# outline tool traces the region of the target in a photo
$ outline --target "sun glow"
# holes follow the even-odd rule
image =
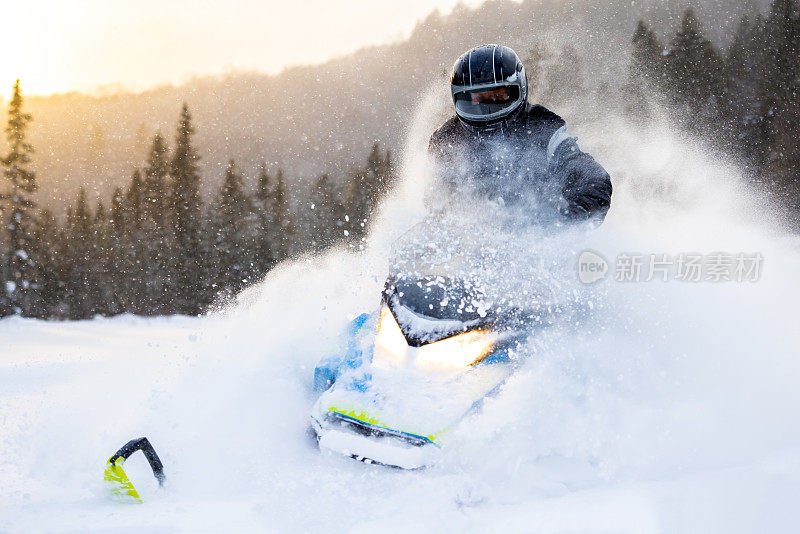
[[[120,88],[139,90],[165,83],[178,83],[194,75],[219,74],[232,71],[257,71],[275,73],[290,65],[318,63],[363,47],[395,41],[407,36],[417,22],[436,8],[449,13],[458,0],[407,0],[401,3],[366,0],[299,0],[295,2],[244,0],[230,2],[156,1],[125,2],[118,0],[88,0],[69,2],[53,0],[30,0],[4,7],[0,42],[4,55],[0,87],[10,88],[18,77],[26,94],[45,94],[74,91],[108,92]],[[465,4],[475,6],[484,0],[470,0]]]

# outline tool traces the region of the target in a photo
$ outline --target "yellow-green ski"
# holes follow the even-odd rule
[[[129,497],[140,503],[143,501],[122,467],[126,458],[118,457],[111,457],[107,463],[104,473],[104,479],[108,484],[109,489],[114,497],[125,499]]]

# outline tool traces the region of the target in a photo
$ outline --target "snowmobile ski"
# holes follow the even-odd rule
[[[104,479],[113,496],[122,500],[130,500],[134,502],[144,502],[122,466],[126,460],[137,451],[141,450],[148,462],[158,483],[159,487],[163,487],[165,480],[163,465],[156,452],[146,437],[141,437],[130,441],[125,444],[113,455],[108,459],[104,473]]]

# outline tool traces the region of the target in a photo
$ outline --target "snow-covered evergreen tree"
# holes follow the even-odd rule
[[[37,216],[32,239],[32,256],[37,265],[38,283],[36,298],[29,311],[30,316],[42,318],[63,318],[63,311],[61,307],[64,300],[65,277],[62,246],[64,237],[57,220],[50,210],[44,209]]]
[[[360,242],[366,234],[368,223],[381,198],[391,186],[393,181],[393,172],[391,162],[391,156],[388,151],[383,155],[378,142],[374,143],[365,167],[354,172],[348,183],[345,198],[346,218],[346,232],[350,240],[354,242]]]
[[[175,242],[175,249],[173,253],[175,264],[175,276],[173,300],[174,307],[182,313],[197,314],[210,299],[209,282],[207,278],[206,265],[202,248],[202,235],[204,231],[202,220],[202,201],[200,193],[200,175],[198,166],[199,156],[193,144],[193,138],[195,131],[188,105],[184,102],[180,116],[175,141],[175,148],[170,167],[172,212]]]
[[[274,233],[276,244],[275,257],[278,262],[288,258],[292,254],[295,243],[295,227],[289,201],[289,196],[286,183],[283,174],[283,170],[279,168],[277,173],[275,186],[271,194],[272,220],[272,230]]]
[[[628,78],[623,89],[626,95],[624,107],[626,114],[635,120],[643,124],[649,116],[648,97],[661,90],[664,82],[664,48],[657,38],[655,34],[641,19],[638,23],[632,39],[631,59],[628,70]]]
[[[722,123],[721,134],[727,134],[730,149],[738,151],[747,156],[753,156],[760,151],[760,142],[754,127],[759,110],[757,90],[759,74],[758,64],[761,53],[759,46],[761,27],[761,22],[759,17],[755,23],[751,23],[750,18],[744,15],[740,20],[724,59],[724,81],[723,96],[720,103],[720,110]]]
[[[259,167],[254,201],[257,220],[257,225],[255,237],[255,254],[256,270],[259,277],[270,270],[277,261],[276,256],[279,247],[279,243],[273,230],[273,208],[272,179],[267,171],[266,163],[262,163]]]
[[[766,21],[763,40],[764,48],[759,78],[758,97],[760,104],[761,133],[765,146],[762,156],[765,174],[775,183],[781,195],[786,196],[793,209],[800,209],[800,148],[797,141],[800,134],[800,70],[800,16],[797,0],[773,0]]]
[[[140,260],[143,265],[146,283],[143,288],[145,305],[148,314],[160,314],[169,308],[172,269],[170,263],[170,250],[172,242],[172,227],[167,223],[170,219],[168,209],[171,205],[168,198],[168,187],[167,180],[170,169],[170,156],[166,142],[160,133],[156,133],[144,168],[143,227],[146,237],[143,242],[146,246]]]
[[[154,137],[144,170],[144,214],[146,219],[152,219],[157,228],[162,228],[166,225],[167,190],[167,178],[170,170],[169,159],[169,150],[163,137],[158,131]]]
[[[252,281],[255,269],[254,231],[257,227],[257,221],[251,200],[245,190],[243,176],[237,168],[234,161],[230,160],[225,172],[225,176],[216,200],[212,213],[214,270],[219,292],[229,295],[237,292]]]
[[[26,314],[32,305],[37,287],[37,267],[30,255],[32,250],[32,234],[35,220],[33,194],[38,188],[35,172],[31,168],[31,156],[35,150],[26,139],[27,128],[32,119],[32,115],[23,111],[24,100],[21,92],[20,81],[14,83],[12,98],[9,103],[7,124],[5,131],[10,151],[2,160],[5,191],[3,198],[6,202],[3,228],[7,233],[7,250],[5,255],[3,283],[0,291],[3,295],[0,305],[0,316],[10,313]]]
[[[559,51],[555,61],[545,66],[543,74],[543,85],[538,98],[543,104],[551,106],[568,104],[577,98],[585,97],[586,90],[583,75],[582,59],[573,45],[568,45]]]
[[[320,250],[331,246],[343,239],[345,209],[339,195],[327,174],[322,174],[313,186],[310,196],[309,207],[309,214],[311,221],[312,242],[315,249]]]
[[[93,283],[96,288],[96,302],[92,313],[104,316],[109,316],[119,313],[120,307],[117,298],[117,289],[113,272],[115,267],[113,229],[112,221],[101,199],[96,206],[92,227],[91,239],[92,275]]]
[[[67,252],[68,273],[66,283],[66,292],[70,303],[68,316],[72,319],[84,319],[92,317],[96,311],[99,298],[95,280],[95,270],[93,254],[93,217],[88,203],[87,194],[85,188],[80,188],[77,200],[74,209],[70,211],[68,219]]]
[[[667,92],[679,112],[675,116],[683,126],[693,130],[700,130],[712,124],[718,116],[718,107],[723,91],[723,62],[713,45],[703,34],[700,23],[692,9],[688,8],[684,13],[679,29],[672,41],[666,64],[666,74]]]

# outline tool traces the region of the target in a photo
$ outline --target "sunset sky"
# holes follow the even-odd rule
[[[398,40],[408,35],[416,22],[437,8],[445,14],[452,9],[458,0],[272,0],[186,1],[152,0],[125,1],[113,0],[30,0],[3,7],[0,43],[4,58],[0,68],[0,93],[7,98],[14,80],[20,77],[25,94],[44,94],[77,90],[86,91],[120,86],[129,89],[141,89],[165,82],[178,82],[194,74],[208,74],[240,69],[276,72],[287,65],[319,62],[369,45]],[[463,4],[474,6],[484,0],[462,0]]]

